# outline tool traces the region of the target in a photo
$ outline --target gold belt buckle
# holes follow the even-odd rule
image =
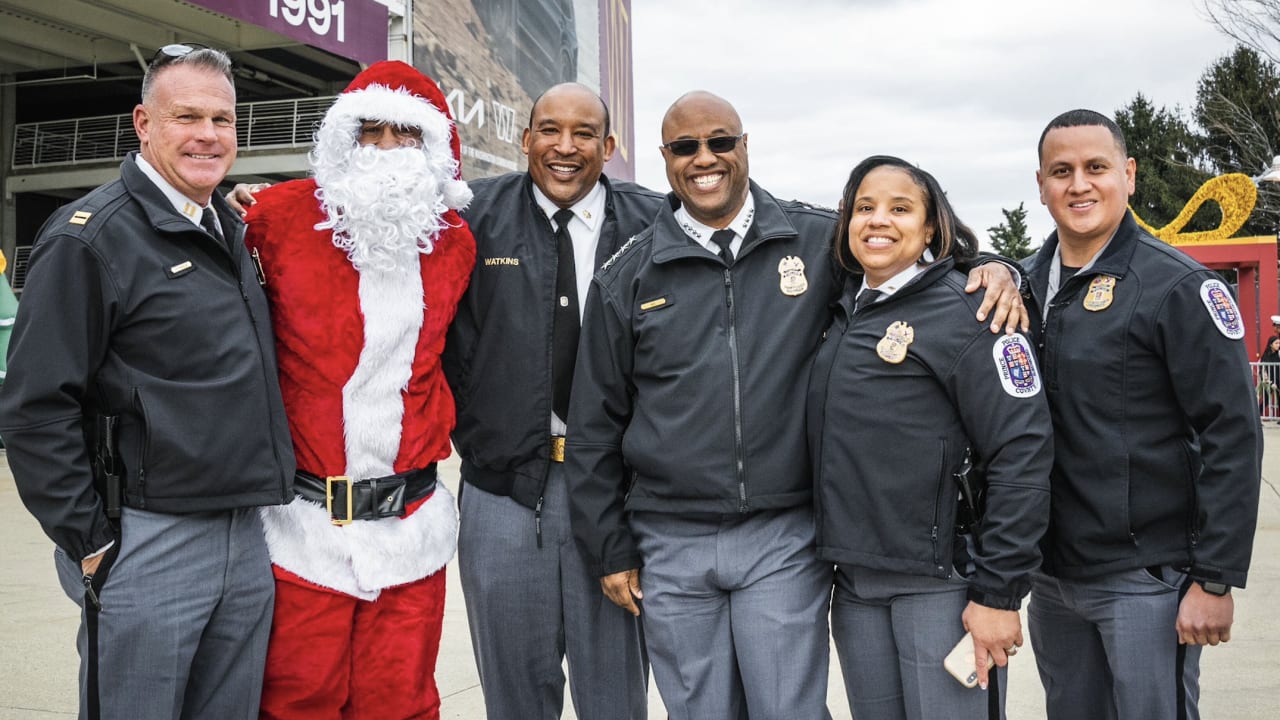
[[[551,460],[555,462],[563,463],[565,459],[565,436],[551,436]]]
[[[352,523],[353,501],[353,487],[352,482],[349,476],[328,476],[326,479],[326,506],[332,525],[343,526]],[[346,499],[347,517],[344,519],[333,517],[333,512],[332,507],[334,498],[333,489],[334,482],[346,482]]]

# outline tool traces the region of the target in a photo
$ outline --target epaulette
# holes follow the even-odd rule
[[[600,271],[604,271],[610,268],[624,253],[628,251],[639,238],[639,234],[631,236],[613,255],[602,264]]]
[[[796,199],[789,201],[794,204],[807,209],[838,214],[836,210],[833,208]]]

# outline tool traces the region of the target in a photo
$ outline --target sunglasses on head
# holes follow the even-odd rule
[[[701,144],[705,144],[712,153],[719,154],[727,153],[733,150],[744,135],[720,136],[708,138],[704,140],[694,139],[680,139],[666,143],[661,146],[667,149],[675,156],[691,156],[696,154]]]
[[[207,46],[196,43],[180,43],[176,44],[171,44],[161,47],[153,56],[149,64],[153,66],[166,63],[178,58],[184,57],[195,51],[205,49],[211,49]]]

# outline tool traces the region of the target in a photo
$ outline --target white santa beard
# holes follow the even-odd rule
[[[430,254],[440,231],[448,227],[442,216],[448,209],[443,194],[440,169],[432,167],[426,154],[419,148],[380,149],[375,146],[357,146],[344,152],[318,148],[314,156],[314,169],[318,189],[316,194],[327,216],[315,229],[332,229],[334,245],[343,250],[357,269],[378,268],[382,269],[403,268],[417,264],[418,254]]]

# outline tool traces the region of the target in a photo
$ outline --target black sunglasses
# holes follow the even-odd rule
[[[717,154],[732,152],[743,135],[735,136],[719,136],[708,138],[704,140],[694,139],[680,139],[666,143],[661,146],[669,150],[673,155],[682,157],[695,155],[699,149],[700,145],[704,143],[711,152]]]
[[[181,43],[177,44],[171,44],[161,47],[153,56],[149,64],[150,66],[154,67],[188,55],[198,50],[209,49],[208,46],[196,43]]]

